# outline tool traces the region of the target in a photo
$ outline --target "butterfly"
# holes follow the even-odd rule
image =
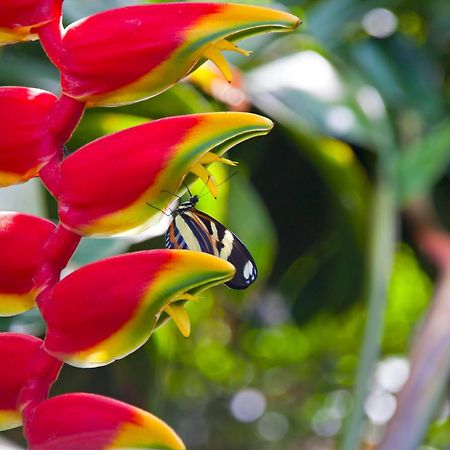
[[[255,262],[248,250],[238,237],[230,231],[222,224],[210,216],[196,209],[196,205],[199,200],[199,195],[191,195],[189,200],[180,204],[176,210],[172,213],[173,219],[165,235],[165,247],[171,249],[186,249],[199,251],[217,256],[230,262],[237,269],[234,277],[224,285],[234,289],[245,289],[257,279],[257,270]]]

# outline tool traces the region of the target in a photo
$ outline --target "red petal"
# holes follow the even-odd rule
[[[44,23],[56,18],[59,17],[62,0],[1,0],[0,5],[0,27],[11,28],[30,26]]]
[[[125,208],[138,199],[154,182],[166,165],[175,151],[177,144],[181,143],[188,132],[201,120],[200,116],[186,116],[165,119],[131,128],[97,140],[88,144],[66,159],[61,165],[61,190],[59,195],[60,207],[59,211],[62,222],[72,227],[82,226],[88,224],[98,218]]]
[[[219,12],[222,6],[213,4],[190,4],[174,3],[174,4],[134,6],[107,11],[91,16],[73,24],[67,28],[63,41],[67,54],[67,60],[62,63],[62,87],[66,94],[75,97],[83,97],[113,91],[138,79],[168,59],[173,51],[183,44],[185,31],[203,16]]]
[[[45,319],[48,325],[48,331],[45,342],[46,347],[49,351],[53,351],[55,346],[60,352],[70,353],[83,350],[95,345],[109,337],[126,323],[135,312],[153,279],[158,273],[171,259],[171,252],[164,250],[148,252],[141,252],[122,255],[93,263],[83,267],[65,278],[55,286],[49,306],[43,313]],[[149,321],[149,329],[153,326]]]
[[[36,175],[40,168],[49,160],[56,150],[54,139],[48,128],[47,115],[57,99],[53,94],[37,89],[18,87],[0,87],[0,138],[0,187],[15,183],[24,181]]]
[[[0,358],[2,365],[0,372],[0,428],[9,428],[8,423],[1,423],[2,413],[19,412],[23,406],[38,403],[46,397],[50,387],[57,377],[62,364],[43,350],[42,345],[42,340],[31,336],[13,333],[0,333]],[[10,425],[17,426],[18,422]]]
[[[144,411],[124,403],[102,396],[83,393],[75,393],[54,397],[40,404],[25,430],[30,450],[99,450],[117,448],[162,448],[170,450],[184,450],[184,445],[175,433],[163,422],[154,416]]]
[[[0,293],[24,293],[29,291],[33,286],[33,282],[32,278],[41,264],[41,255],[42,249],[49,236],[55,230],[55,225],[50,221],[34,216],[21,213],[7,212],[2,212],[0,215]]]

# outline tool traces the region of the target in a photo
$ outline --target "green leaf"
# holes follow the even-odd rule
[[[420,141],[413,144],[402,153],[397,162],[398,192],[399,200],[403,205],[414,198],[427,193],[439,179],[447,169],[450,162],[450,124],[446,124],[433,132],[429,134]]]

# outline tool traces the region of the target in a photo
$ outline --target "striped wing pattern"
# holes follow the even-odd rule
[[[178,210],[165,236],[165,244],[167,248],[176,249],[186,249],[199,251],[211,254],[219,257],[228,261],[235,266],[236,270],[235,276],[225,284],[229,287],[235,289],[243,289],[247,287],[255,281],[257,276],[257,272],[256,265],[251,255],[245,246],[236,235],[231,232],[222,224],[210,216],[192,207],[193,208]]]

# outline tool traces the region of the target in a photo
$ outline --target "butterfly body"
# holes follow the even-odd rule
[[[212,254],[228,261],[236,267],[236,275],[225,284],[232,289],[244,289],[254,282],[257,276],[256,265],[251,255],[240,239],[219,222],[210,216],[196,209],[199,198],[195,195],[178,207],[173,214],[174,218],[166,233],[165,240],[165,247],[173,249],[187,249]]]

